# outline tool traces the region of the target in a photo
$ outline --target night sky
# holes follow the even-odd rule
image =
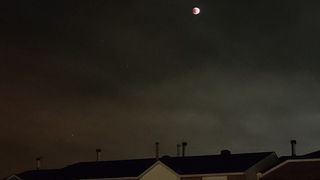
[[[43,156],[43,168],[56,168],[80,161],[95,161],[95,148],[102,148],[102,160],[152,157],[154,153],[154,143],[159,140],[161,155],[175,155],[177,142],[188,141],[187,155],[217,154],[222,149],[228,149],[232,152],[276,151],[280,155],[290,155],[290,139],[297,139],[297,154],[320,150],[320,75],[319,66],[320,50],[320,2],[313,1],[255,0],[104,0],[7,0],[0,3],[0,167],[0,177],[37,167],[34,158]],[[196,16],[191,13],[194,6],[201,7],[201,13]]]

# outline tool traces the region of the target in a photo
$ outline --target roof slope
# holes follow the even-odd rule
[[[86,162],[77,163],[73,165],[68,166],[62,169],[61,174],[65,179],[78,179],[83,178],[81,179],[90,178],[107,178],[130,177],[137,177],[154,164],[157,161],[154,159],[138,159],[134,160],[130,160],[110,161]]]
[[[307,161],[311,159],[320,159],[320,151],[316,151],[314,152],[308,153],[308,154],[293,156],[282,156],[278,158],[278,162],[272,167],[270,167],[270,168],[263,171],[261,171],[261,173],[265,173],[269,171],[278,165],[279,165],[286,162],[287,160],[287,162],[292,161],[298,161],[300,160]]]
[[[55,170],[35,170],[27,171],[16,175],[20,178],[24,180],[45,180],[43,179],[50,180],[54,180],[58,179],[59,175],[59,170],[53,169]]]
[[[320,151],[317,151],[303,155],[304,158],[309,159],[316,159],[320,158]]]
[[[312,152],[307,154],[295,156],[281,156],[279,159],[278,164],[279,164],[285,161],[290,160],[301,160],[316,159],[320,159],[320,151],[314,151],[316,152]]]
[[[257,163],[273,153],[274,152],[265,152],[261,153],[256,153],[236,154],[218,155],[200,156],[182,157],[162,158],[161,161],[176,172],[181,175],[196,174],[207,174],[222,173],[241,172],[245,171]]]

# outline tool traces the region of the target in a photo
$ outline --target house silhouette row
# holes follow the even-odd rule
[[[195,156],[181,156],[175,157],[165,156],[160,158],[136,159],[129,160],[107,161],[82,162],[70,165],[60,169],[40,170],[33,170],[13,175],[4,180],[73,180],[77,179],[96,180],[320,180],[320,151],[298,156],[297,157],[293,151],[292,156],[285,156],[279,157],[273,152],[266,152],[246,153],[234,154],[227,150],[223,150],[220,154],[215,155]]]

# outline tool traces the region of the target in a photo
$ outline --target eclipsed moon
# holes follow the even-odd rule
[[[192,10],[192,12],[194,15],[198,15],[200,12],[200,8],[196,7],[195,6]]]

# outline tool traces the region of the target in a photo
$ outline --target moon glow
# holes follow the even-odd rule
[[[200,12],[200,8],[196,7],[195,6],[192,10],[192,12],[194,15],[198,15]]]

